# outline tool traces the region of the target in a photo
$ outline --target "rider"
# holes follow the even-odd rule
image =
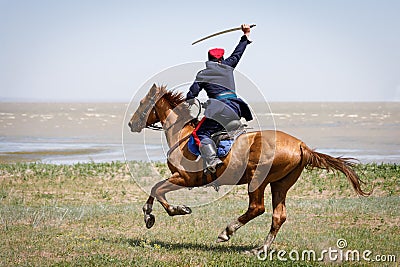
[[[224,50],[220,48],[215,48],[208,51],[208,60],[206,63],[206,69],[199,71],[187,94],[186,100],[190,105],[194,103],[194,98],[198,96],[199,92],[203,89],[205,90],[209,99],[203,118],[199,123],[193,133],[193,136],[199,148],[201,155],[205,161],[207,169],[214,174],[217,168],[223,162],[217,157],[216,146],[211,138],[213,133],[223,130],[227,123],[233,120],[238,120],[242,117],[249,121],[253,119],[251,112],[247,104],[235,95],[235,85],[233,72],[245,50],[247,45],[251,43],[249,39],[250,31],[250,27],[247,23],[240,26],[244,34],[232,54],[226,59],[223,58]]]

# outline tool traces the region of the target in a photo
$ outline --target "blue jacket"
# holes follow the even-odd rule
[[[247,104],[241,99],[236,96],[235,91],[235,86],[233,74],[233,70],[237,65],[250,41],[248,40],[246,35],[243,35],[240,40],[234,51],[228,58],[223,60],[219,63],[208,61],[206,63],[206,68],[198,73],[195,81],[190,88],[186,99],[191,99],[197,97],[202,89],[206,90],[207,96],[211,99],[216,99],[224,103],[237,113],[238,116],[244,118],[248,121],[253,119],[251,112]],[[209,106],[206,110],[210,108]]]

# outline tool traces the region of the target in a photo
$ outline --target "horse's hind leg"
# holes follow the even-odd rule
[[[272,201],[273,210],[272,221],[270,231],[264,242],[264,245],[251,251],[252,253],[257,254],[262,253],[266,253],[272,244],[280,228],[286,219],[286,207],[285,203],[287,192],[290,188],[296,182],[300,175],[304,167],[300,165],[283,178],[275,182],[271,183]]]
[[[249,193],[249,206],[247,211],[237,219],[231,222],[225,229],[225,230],[220,233],[218,237],[217,242],[224,242],[228,241],[233,234],[242,226],[251,220],[260,215],[264,213],[265,209],[264,202],[264,191],[267,184],[262,185],[254,191]]]
[[[143,205],[144,218],[147,228],[151,228],[154,224],[155,218],[152,213],[151,215],[154,198],[156,198],[164,208],[170,216],[190,214],[192,212],[190,208],[185,206],[174,206],[170,205],[166,199],[165,194],[172,191],[178,190],[185,187],[185,181],[178,173],[174,173],[169,179],[162,181],[158,183],[153,187],[151,191],[151,195],[144,206]]]

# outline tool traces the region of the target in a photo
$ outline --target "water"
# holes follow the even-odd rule
[[[319,151],[334,156],[339,156],[354,157],[365,163],[370,162],[400,163],[400,103],[392,102],[394,103],[271,103],[271,109],[273,112],[277,130],[282,130],[301,139],[310,147],[315,148]],[[261,114],[266,118],[271,117],[271,114]]]
[[[45,163],[70,164],[81,162],[108,162],[125,160],[124,151],[128,159],[145,161],[154,160],[165,161],[167,148],[162,132],[146,130],[139,134],[130,133],[123,121],[127,104],[117,103],[0,103],[0,162],[40,161]],[[357,157],[362,163],[373,162],[400,163],[400,103],[271,103],[271,110],[264,104],[250,104],[258,120],[248,124],[255,128],[282,130],[302,140],[310,147],[333,156]]]

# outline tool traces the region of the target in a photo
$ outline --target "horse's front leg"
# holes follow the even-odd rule
[[[154,224],[155,218],[152,213],[151,215],[154,198],[156,198],[164,208],[170,216],[191,214],[192,210],[186,206],[174,206],[169,204],[165,196],[166,193],[184,188],[186,185],[185,179],[181,177],[179,173],[174,173],[169,179],[159,182],[155,185],[153,187],[151,191],[151,195],[143,207],[144,217],[146,224],[146,228],[151,228]]]
[[[154,225],[155,221],[155,217],[152,213],[152,209],[154,201],[154,197],[152,196],[150,196],[145,204],[142,209],[144,214],[144,220],[147,228],[149,229]]]

